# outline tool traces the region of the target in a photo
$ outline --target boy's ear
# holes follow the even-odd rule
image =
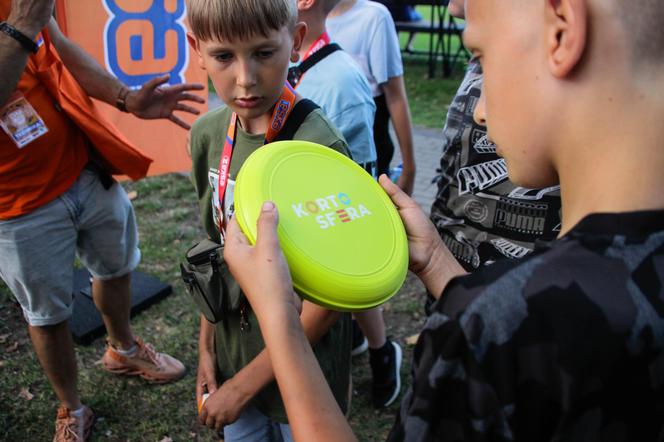
[[[205,70],[205,66],[203,60],[200,50],[199,42],[197,38],[190,32],[187,32],[187,39],[189,44],[196,53],[198,57],[198,62],[200,67],[204,70]]]
[[[303,22],[298,22],[295,26],[293,33],[293,47],[290,58],[291,62],[296,63],[299,59],[299,50],[300,50],[307,32],[307,25]]]
[[[552,74],[559,78],[569,75],[579,64],[586,49],[588,30],[588,11],[587,0],[546,0],[547,55],[550,69]]]
[[[311,9],[312,7],[316,2],[316,0],[297,0],[297,3],[298,11],[305,11]]]

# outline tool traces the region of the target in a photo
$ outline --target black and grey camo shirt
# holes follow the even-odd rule
[[[534,253],[519,261],[501,261],[452,282],[435,305],[416,346],[413,365],[413,383],[404,399],[389,441],[631,441],[664,441],[664,211],[615,214],[595,214],[587,217],[561,239],[537,248]]]

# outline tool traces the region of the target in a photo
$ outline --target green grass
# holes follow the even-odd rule
[[[176,173],[125,184],[126,190],[134,190],[139,194],[134,203],[138,219],[143,259],[139,270],[148,273],[173,286],[174,294],[132,319],[134,332],[158,348],[180,358],[189,369],[185,378],[172,385],[158,386],[147,384],[139,379],[118,377],[104,372],[96,363],[103,353],[104,339],[98,339],[91,346],[76,346],[79,369],[79,387],[83,400],[95,409],[100,418],[95,426],[93,441],[160,441],[166,437],[176,441],[209,441],[217,439],[211,431],[197,424],[194,400],[194,391],[197,357],[198,314],[180,281],[177,265],[191,245],[204,236],[199,222],[195,195],[189,179]],[[57,401],[34,355],[20,310],[6,287],[0,282],[0,421],[0,440],[15,441],[47,441],[51,439]],[[414,123],[421,126],[442,127],[447,107],[459,83],[459,79],[427,79],[426,62],[419,58],[405,58],[405,77]],[[393,423],[399,401],[387,410],[376,411],[371,408],[369,399],[371,380],[368,368],[368,359],[366,355],[353,360],[353,400],[349,421],[361,441],[383,441]],[[388,332],[404,347],[403,384],[409,384],[411,350],[404,341],[419,330],[423,321],[422,308],[424,290],[411,274],[400,293],[385,305],[385,316]],[[26,390],[35,397],[28,400],[22,390]]]
[[[436,77],[432,79],[428,78],[428,69],[426,60],[408,57],[404,59],[405,82],[412,118],[413,125],[431,128],[442,128],[444,123],[448,108],[456,92],[462,77],[461,69],[457,69],[451,78]]]
[[[406,88],[414,125],[432,128],[442,128],[448,107],[455,94],[464,72],[466,59],[462,59],[457,65],[453,66],[451,78],[443,78],[442,67],[442,61],[438,60],[435,66],[435,78],[429,78],[427,56],[423,55],[403,54]],[[411,48],[417,52],[428,52],[430,35],[422,33],[417,33],[412,41]],[[418,6],[417,10],[425,20],[429,20],[431,9],[427,6]],[[408,33],[402,32],[399,34],[401,49],[405,48],[409,37]],[[461,42],[459,38],[452,37],[452,51],[456,52]]]
[[[215,440],[211,432],[195,423],[194,386],[197,355],[197,337],[198,315],[179,279],[177,264],[189,246],[204,235],[198,221],[196,199],[188,178],[174,174],[149,178],[134,184],[127,184],[126,189],[138,191],[138,198],[134,201],[139,222],[143,260],[139,269],[173,285],[174,294],[133,319],[132,323],[135,333],[161,350],[180,357],[188,368],[186,378],[174,384],[162,386],[150,385],[138,379],[114,376],[103,371],[95,363],[103,353],[104,339],[99,339],[89,346],[77,346],[80,392],[85,403],[93,407],[100,417],[95,427],[94,440],[148,440],[159,441],[167,436],[175,440]],[[20,311],[5,287],[0,285],[0,363],[3,375],[0,379],[0,439],[11,441],[45,441],[52,437],[54,415],[57,401],[41,371],[30,345]],[[26,389],[35,396],[30,401],[20,396],[21,389]],[[15,343],[20,344],[15,351],[7,352]]]

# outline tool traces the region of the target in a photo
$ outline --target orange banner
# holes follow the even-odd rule
[[[186,39],[185,0],[57,0],[56,16],[61,29],[111,73],[131,88],[138,88],[148,80],[166,73],[170,73],[170,84],[191,83],[203,83],[206,89],[199,94],[207,100],[207,79],[206,75],[193,60],[192,52]],[[155,160],[149,171],[150,175],[190,170],[191,163],[186,150],[187,131],[166,120],[141,120],[123,113],[104,103],[98,103],[102,112],[134,143]],[[191,124],[196,116],[180,112],[179,117]],[[190,104],[204,112],[208,105]]]

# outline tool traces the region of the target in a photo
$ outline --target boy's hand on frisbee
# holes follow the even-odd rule
[[[447,284],[452,278],[465,274],[464,270],[442,241],[435,227],[417,203],[407,195],[385,175],[381,175],[379,182],[395,204],[405,227],[408,240],[409,254],[409,269],[419,277],[433,296],[437,298],[440,296]]]
[[[301,303],[293,290],[293,285],[289,269],[281,249],[277,232],[278,220],[278,212],[276,206],[271,202],[265,202],[257,223],[257,241],[255,246],[251,246],[235,219],[229,223],[224,250],[224,257],[231,272],[240,285],[250,302],[255,313],[260,319],[263,313],[268,315],[276,309],[282,309],[289,304],[299,312],[301,311]]]
[[[408,240],[409,254],[409,269],[417,274],[423,270],[429,263],[433,254],[434,249],[441,240],[438,233],[433,225],[417,203],[387,177],[384,173],[379,179],[379,182],[388,195],[392,200],[396,207],[405,227]]]

